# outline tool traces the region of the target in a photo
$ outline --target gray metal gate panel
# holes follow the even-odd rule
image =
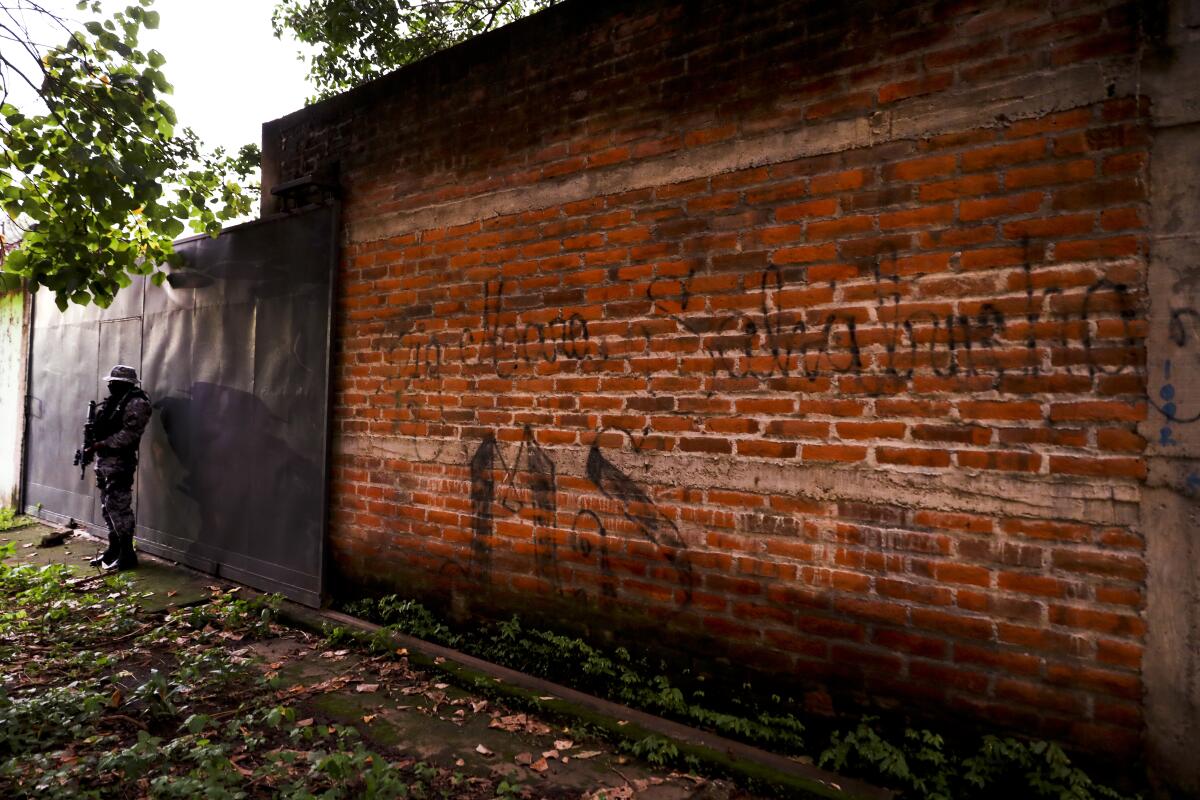
[[[82,350],[91,354],[93,375],[138,349],[145,388],[156,410],[142,442],[137,514],[139,546],[151,552],[317,606],[322,588],[332,275],[336,260],[336,208],[326,207],[301,214],[239,226],[214,239],[203,237],[176,243],[188,266],[161,288],[147,282],[138,294],[140,339],[136,348],[129,342],[127,321],[109,321],[123,309],[74,309],[61,316],[47,297],[39,296],[33,354],[34,404],[49,402],[41,423],[30,427],[27,505],[42,502],[45,516],[87,519],[93,487],[68,470],[86,401],[94,397],[92,386],[78,380]],[[47,354],[45,342],[75,327],[69,345]]]
[[[30,378],[28,408],[28,431],[24,497],[26,506],[45,509],[50,517],[102,525],[94,495],[94,483],[90,474],[82,481],[78,468],[71,465],[72,455],[81,442],[81,431],[88,401],[107,394],[101,379],[114,362],[102,364],[102,360],[122,353],[130,365],[137,367],[139,346],[132,343],[140,337],[140,318],[145,282],[139,279],[120,293],[116,301],[106,309],[72,306],[62,313],[55,306],[52,293],[43,290],[36,296],[30,355]]]

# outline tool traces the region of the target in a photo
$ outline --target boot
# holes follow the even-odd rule
[[[102,562],[101,567],[107,571],[121,571],[135,569],[138,565],[138,559],[134,548],[132,535],[120,535],[118,539],[118,552],[112,557]]]
[[[102,553],[93,558],[88,562],[90,566],[96,567],[100,567],[104,564],[115,559],[119,551],[118,536],[111,529],[108,533],[108,546]]]

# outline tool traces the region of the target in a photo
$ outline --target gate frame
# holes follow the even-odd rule
[[[278,211],[222,230],[220,234],[279,221],[325,207],[329,209],[329,234],[325,263],[329,272],[324,339],[326,361],[324,383],[321,392],[325,402],[324,434],[318,460],[322,467],[324,477],[320,500],[318,589],[314,591],[284,585],[258,573],[250,573],[227,564],[210,561],[206,570],[194,562],[202,559],[181,560],[177,549],[135,536],[136,547],[147,554],[218,577],[244,583],[243,576],[250,575],[261,584],[272,584],[291,599],[313,608],[323,608],[328,598],[328,542],[331,481],[331,438],[333,431],[334,316],[337,312],[336,306],[342,232],[342,204],[337,192],[330,192],[319,201]],[[36,287],[26,286],[25,328],[22,345],[24,361],[23,377],[24,383],[20,453],[20,471],[17,506],[28,516],[68,528],[74,522],[74,528],[102,542],[107,535],[107,529],[93,523],[29,504],[30,405],[32,398],[36,301]],[[173,246],[211,238],[205,233],[174,240]],[[139,485],[135,493],[135,504],[140,494]],[[144,311],[139,318],[144,326]]]

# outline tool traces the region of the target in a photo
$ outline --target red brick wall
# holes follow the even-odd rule
[[[283,180],[339,159],[346,191],[346,233],[336,333],[331,551],[340,593],[395,590],[461,609],[559,618],[563,625],[633,635],[773,675],[784,683],[824,685],[860,700],[899,698],[1108,750],[1134,751],[1140,729],[1145,557],[1135,509],[1145,468],[1137,425],[1145,416],[1147,107],[1132,97],[1137,4],[976,2],[910,4],[746,2],[592,4],[579,0],[267,127],[265,147]]]

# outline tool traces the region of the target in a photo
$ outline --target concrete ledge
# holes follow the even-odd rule
[[[525,701],[535,701],[550,714],[577,719],[604,730],[616,738],[636,741],[653,734],[670,739],[684,756],[692,756],[716,769],[743,779],[768,785],[792,798],[839,798],[843,800],[889,800],[897,796],[892,791],[795,761],[779,755],[609,701],[410,636],[388,632],[392,645],[408,649],[409,662],[444,673],[465,688],[497,693]],[[280,616],[287,623],[319,633],[326,624],[340,625],[365,634],[379,634],[383,627],[339,612],[313,610],[288,601],[281,607]]]

